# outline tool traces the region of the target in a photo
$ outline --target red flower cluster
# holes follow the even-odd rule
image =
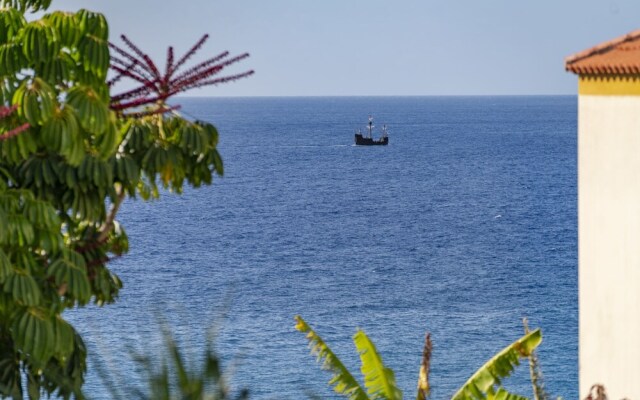
[[[30,127],[30,123],[25,123],[8,131],[0,133],[0,141],[3,141],[15,136],[26,130]],[[15,112],[19,105],[14,105],[9,107],[5,106],[0,106],[0,119],[4,118],[10,115]]]
[[[117,73],[109,82],[110,87],[125,76],[139,83],[137,87],[120,94],[112,96],[111,103],[111,108],[116,111],[121,111],[134,109],[155,103],[161,106],[152,113],[163,113],[176,108],[167,106],[163,104],[168,98],[178,93],[194,88],[224,83],[236,80],[252,75],[255,71],[251,70],[238,74],[221,77],[215,77],[226,67],[247,58],[249,54],[245,53],[235,57],[229,58],[229,52],[224,52],[192,67],[181,73],[176,73],[203,45],[209,36],[205,35],[182,57],[174,64],[174,54],[172,46],[168,48],[165,72],[162,74],[154,62],[123,34],[122,39],[129,51],[109,42],[109,46],[117,53],[112,55],[110,68]],[[143,110],[126,115],[135,116],[149,114]]]

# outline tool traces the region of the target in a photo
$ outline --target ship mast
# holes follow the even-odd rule
[[[374,126],[373,125],[373,120],[372,116],[369,116],[368,127],[369,134],[369,138],[372,138],[372,131]]]

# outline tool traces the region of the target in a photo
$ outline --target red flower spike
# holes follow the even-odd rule
[[[149,80],[139,76],[134,73],[130,70],[122,68],[116,65],[111,64],[110,68],[114,70],[120,74],[128,77],[137,81],[141,83],[146,84],[150,81]]]
[[[110,88],[112,86],[125,76],[123,73],[118,73],[118,74],[108,81],[107,84]],[[125,70],[130,73],[137,72],[135,68],[137,64],[137,61],[135,61],[130,64],[125,66]],[[118,60],[113,57],[112,57],[111,61],[118,63],[123,63],[123,61],[122,60]]]
[[[4,118],[13,113],[18,107],[17,103],[16,105],[15,105],[8,107],[4,106],[0,106],[0,119]]]
[[[200,82],[194,87],[196,87],[221,84],[221,83],[225,83],[233,81],[247,77],[253,74],[254,72],[253,70],[243,73],[226,77]]]
[[[174,51],[172,47],[167,49],[166,68],[164,75],[159,71],[155,63],[123,34],[122,39],[129,51],[121,48],[112,43],[108,44],[121,58],[113,56],[110,67],[117,75],[109,81],[110,86],[124,77],[130,78],[138,83],[137,87],[116,95],[112,96],[111,109],[123,113],[128,110],[134,111],[123,115],[134,117],[139,117],[173,111],[178,108],[166,106],[165,102],[169,97],[189,89],[234,81],[254,74],[253,70],[229,76],[214,79],[213,77],[221,72],[225,67],[238,62],[248,57],[247,53],[228,59],[229,52],[224,52],[200,63],[179,74],[175,75],[178,70],[201,48],[208,38],[205,34],[187,53],[174,63]],[[140,107],[156,104],[158,108],[150,110],[140,110]]]
[[[147,55],[144,53],[134,44],[124,35],[121,35],[121,38],[125,43],[138,57],[143,58]]]
[[[21,133],[30,128],[30,124],[26,123],[21,125],[6,132],[0,134],[0,141],[6,140],[16,136]],[[11,106],[0,106],[0,119],[5,118],[10,115],[18,109],[18,105],[13,105]]]
[[[225,58],[230,54],[226,51],[213,58],[199,64],[180,74],[180,75],[173,79],[174,82],[180,80],[186,76],[193,74],[197,74],[201,70],[206,67],[208,67],[213,64]]]
[[[178,69],[190,58],[201,48],[209,37],[209,35],[205,34],[176,64],[174,68],[174,71]]]
[[[141,86],[136,88],[120,94],[116,96],[112,96],[112,106],[125,100],[130,99],[139,96],[146,96],[153,90],[145,86]]]
[[[173,48],[174,47],[169,47],[167,51],[167,56],[166,71],[166,75],[165,77],[170,75],[173,68],[174,57]]]
[[[19,126],[13,129],[2,134],[0,134],[0,141],[3,141],[11,138],[17,135],[30,128],[30,124],[29,123],[25,123],[25,124]]]

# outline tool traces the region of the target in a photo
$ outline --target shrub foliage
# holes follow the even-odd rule
[[[3,0],[0,14],[0,395],[23,399],[26,386],[29,397],[37,398],[44,393],[69,397],[80,390],[86,369],[86,348],[76,329],[63,318],[64,310],[93,302],[99,305],[115,302],[122,284],[120,280],[108,267],[108,261],[127,252],[129,246],[125,230],[115,219],[121,203],[127,198],[139,197],[146,200],[159,196],[160,187],[180,193],[186,183],[195,187],[212,183],[214,174],[223,175],[223,164],[217,149],[218,133],[212,124],[184,119],[167,102],[171,95],[193,87],[221,83],[250,75],[252,71],[224,78],[213,78],[225,67],[242,59],[245,55],[226,60],[219,58],[182,75],[182,81],[161,81],[164,76],[148,74],[149,70],[158,70],[149,57],[127,40],[128,50],[118,49],[118,54],[128,62],[126,68],[112,60],[108,25],[104,15],[83,9],[77,12],[47,12],[38,19],[26,19],[24,13],[48,9],[50,0]],[[144,88],[113,95],[114,84],[122,78],[133,80]],[[201,42],[184,57],[183,63],[201,47]],[[151,96],[159,90],[161,96]]]

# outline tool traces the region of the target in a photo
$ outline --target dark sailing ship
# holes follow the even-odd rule
[[[373,119],[370,115],[367,128],[368,132],[368,136],[364,136],[358,128],[355,134],[355,145],[388,145],[389,139],[386,125],[383,125],[382,130],[382,136],[378,139],[373,139],[372,132],[374,127],[373,123]]]

